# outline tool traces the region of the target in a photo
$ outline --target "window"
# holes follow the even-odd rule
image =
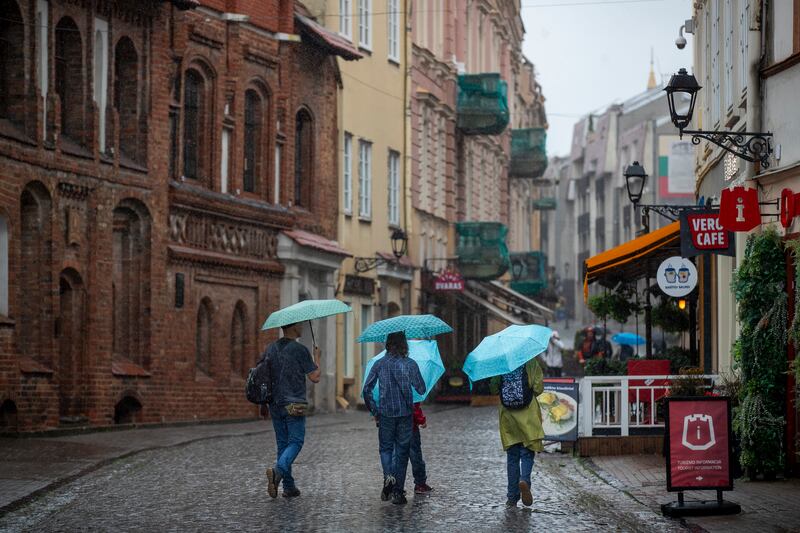
[[[399,40],[400,36],[400,13],[399,0],[387,0],[387,16],[388,52],[388,56],[390,60],[397,61],[399,62],[400,48]]]
[[[352,0],[339,0],[339,33],[349,39],[352,39]]]
[[[222,132],[221,141],[220,175],[221,193],[228,193],[229,189],[229,175],[230,161],[231,139],[231,129],[227,128],[223,128]]]
[[[372,0],[358,0],[359,16],[359,45],[367,49],[371,49],[372,45],[372,32],[371,25],[372,7],[371,9]]]
[[[368,219],[371,217],[371,166],[372,144],[367,141],[361,140],[359,143],[359,216]]]
[[[108,53],[109,46],[108,41],[108,21],[96,17],[94,21],[95,29],[95,37],[93,51],[93,99],[97,108],[98,118],[97,132],[98,136],[98,150],[104,154],[108,148],[106,141],[106,114],[108,95],[109,64]],[[120,113],[120,120],[124,119],[122,115],[123,111],[116,105],[116,97],[120,87],[119,72],[116,72],[115,106]],[[124,137],[120,130],[120,144]],[[135,84],[131,89],[135,94],[136,88]],[[119,65],[119,59],[115,60]],[[136,73],[134,69],[134,77]]]
[[[725,110],[731,108],[733,104],[734,81],[733,72],[734,67],[733,58],[734,35],[733,34],[733,5],[732,0],[725,0],[724,7],[724,40],[725,66],[724,75],[724,100]]]
[[[295,135],[295,168],[294,201],[295,205],[304,207],[310,210],[311,204],[310,188],[313,182],[313,124],[311,116],[307,110],[302,109],[296,114]]]
[[[712,87],[711,117],[712,125],[716,126],[720,119],[720,50],[719,35],[720,31],[719,22],[719,6],[720,0],[711,0],[711,75]]]
[[[246,306],[242,301],[238,301],[234,310],[231,323],[230,344],[230,356],[231,374],[238,376],[245,377],[248,370],[247,356],[246,317]]]
[[[205,156],[206,122],[205,79],[196,69],[191,69],[186,72],[183,109],[184,113],[183,122],[183,131],[184,177],[196,179],[203,179],[203,160]]]
[[[208,375],[210,374],[211,360],[211,341],[212,319],[212,310],[210,298],[204,298],[201,302],[198,311],[196,323],[196,369]]]
[[[256,185],[261,175],[261,165],[263,147],[262,130],[263,107],[261,97],[256,91],[251,89],[245,92],[244,154],[243,169],[243,191],[248,192],[256,192]]]
[[[49,53],[48,0],[37,0],[36,14],[37,34],[37,55],[38,63],[37,68],[40,90],[40,95],[44,102],[48,94],[49,84]],[[43,121],[43,138],[47,139],[47,105],[42,105]],[[6,57],[6,54],[0,54],[0,57]],[[0,75],[0,79],[4,79],[5,75]]]
[[[122,154],[136,162],[142,162],[144,158],[141,152],[145,142],[140,142],[141,132],[139,105],[138,74],[139,70],[137,53],[133,43],[129,38],[124,37],[118,41],[115,50],[115,78],[114,105],[119,117],[119,147]]]
[[[0,315],[8,316],[9,312],[9,284],[9,276],[8,245],[9,239],[7,218],[0,214]]]
[[[11,0],[0,1],[0,118],[8,119],[20,127],[24,125],[25,105],[24,27],[20,11],[15,1]]]
[[[740,66],[739,71],[739,86],[740,94],[746,92],[748,84],[749,64],[749,17],[750,9],[748,0],[739,0],[739,50],[740,58],[739,62]]]
[[[273,203],[280,204],[281,200],[280,196],[281,192],[281,172],[283,145],[277,142],[275,146],[274,171],[274,190]]]
[[[55,90],[61,102],[61,134],[68,137],[74,142],[84,145],[84,104],[83,99],[84,91],[83,48],[80,31],[74,21],[70,17],[65,17],[60,20],[55,29],[56,42],[55,51]]]
[[[352,213],[352,134],[345,132],[344,138],[343,155],[343,212],[348,215]]]
[[[390,225],[400,225],[399,195],[399,165],[400,155],[398,152],[390,150],[388,157],[388,221]]]

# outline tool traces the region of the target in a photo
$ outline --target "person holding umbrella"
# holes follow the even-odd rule
[[[413,389],[419,394],[426,393],[426,386],[417,363],[408,357],[409,349],[405,334],[401,332],[389,333],[386,339],[386,356],[375,362],[364,384],[363,393],[365,404],[378,423],[379,429],[379,451],[384,477],[381,500],[386,502],[390,497],[393,504],[407,504],[404,487],[413,429]],[[380,382],[378,406],[373,397],[373,388]]]

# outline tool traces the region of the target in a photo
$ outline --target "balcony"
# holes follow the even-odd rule
[[[479,280],[491,280],[499,278],[508,270],[510,264],[508,251],[505,240],[507,233],[506,225],[496,222],[461,222],[456,224],[457,240],[456,253],[458,257],[458,268],[464,278]]]
[[[502,133],[509,123],[509,110],[507,100],[507,83],[501,79],[499,73],[486,73],[488,74],[458,75],[457,126],[464,135],[496,135]]]
[[[509,176],[516,178],[540,178],[544,173],[547,167],[546,138],[546,130],[541,128],[512,129],[511,150],[511,159],[509,167]]]
[[[543,252],[537,251],[514,253],[510,255],[512,279],[510,286],[514,290],[526,296],[535,296],[539,294],[547,288],[546,264],[547,260],[546,256]]]

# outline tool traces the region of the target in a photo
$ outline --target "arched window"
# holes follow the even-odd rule
[[[258,92],[252,89],[245,92],[245,107],[244,140],[243,189],[247,192],[256,192],[257,184],[261,182],[262,174],[262,162],[264,150],[263,143],[263,106],[262,99]]]
[[[183,111],[183,158],[184,168],[183,175],[188,178],[206,181],[209,177],[211,137],[212,90],[210,77],[197,68],[191,68],[185,73]]]
[[[234,375],[245,377],[248,370],[248,366],[246,358],[247,350],[246,306],[243,302],[239,301],[234,309],[231,326],[230,346],[231,368],[231,373]]]
[[[85,361],[84,330],[82,326],[86,321],[83,281],[79,273],[71,268],[63,270],[59,279],[59,300],[57,320],[55,329],[58,346],[58,356],[55,368],[58,377],[59,391],[59,413],[61,417],[83,415],[87,376],[85,371]]]
[[[56,42],[55,51],[55,89],[60,99],[61,105],[61,134],[80,144],[84,144],[84,117],[85,113],[84,98],[84,75],[81,33],[73,20],[67,16],[60,20],[55,29]]]
[[[311,198],[310,189],[313,182],[313,156],[314,152],[313,139],[313,119],[307,110],[302,109],[296,114],[295,127],[295,165],[294,198],[295,205],[311,208]]]
[[[140,144],[138,66],[138,55],[132,41],[127,37],[123,37],[118,42],[115,48],[114,61],[115,84],[114,89],[114,105],[119,117],[119,147],[122,154],[136,162],[141,162]]]
[[[0,0],[0,119],[7,119],[21,128],[24,124],[25,111],[24,98],[25,94],[24,49],[24,25],[18,5],[14,0]]]
[[[211,341],[212,319],[212,308],[210,298],[204,298],[201,302],[198,310],[196,328],[196,369],[208,375],[211,369]]]
[[[112,309],[113,351],[114,356],[126,358],[146,368],[149,366],[149,317],[148,313],[150,293],[149,273],[150,251],[150,218],[146,208],[141,203],[131,200],[125,200],[113,211],[112,276]]]
[[[20,198],[20,266],[15,277],[18,293],[16,301],[27,303],[14,312],[18,321],[17,336],[19,348],[23,354],[37,359],[46,364],[51,364],[53,329],[51,301],[53,289],[52,280],[52,238],[50,234],[51,222],[51,198],[46,188],[40,182],[34,182],[26,186]]]
[[[0,213],[0,315],[8,316],[9,312],[8,301],[9,303],[9,263],[8,259],[9,241],[9,235],[7,218]]]

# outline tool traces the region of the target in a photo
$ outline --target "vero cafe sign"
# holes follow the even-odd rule
[[[680,215],[681,256],[687,258],[699,255],[708,255],[713,254],[735,256],[735,243],[732,232],[724,226],[720,218],[720,213],[719,209],[708,208],[700,209],[684,209]]]

